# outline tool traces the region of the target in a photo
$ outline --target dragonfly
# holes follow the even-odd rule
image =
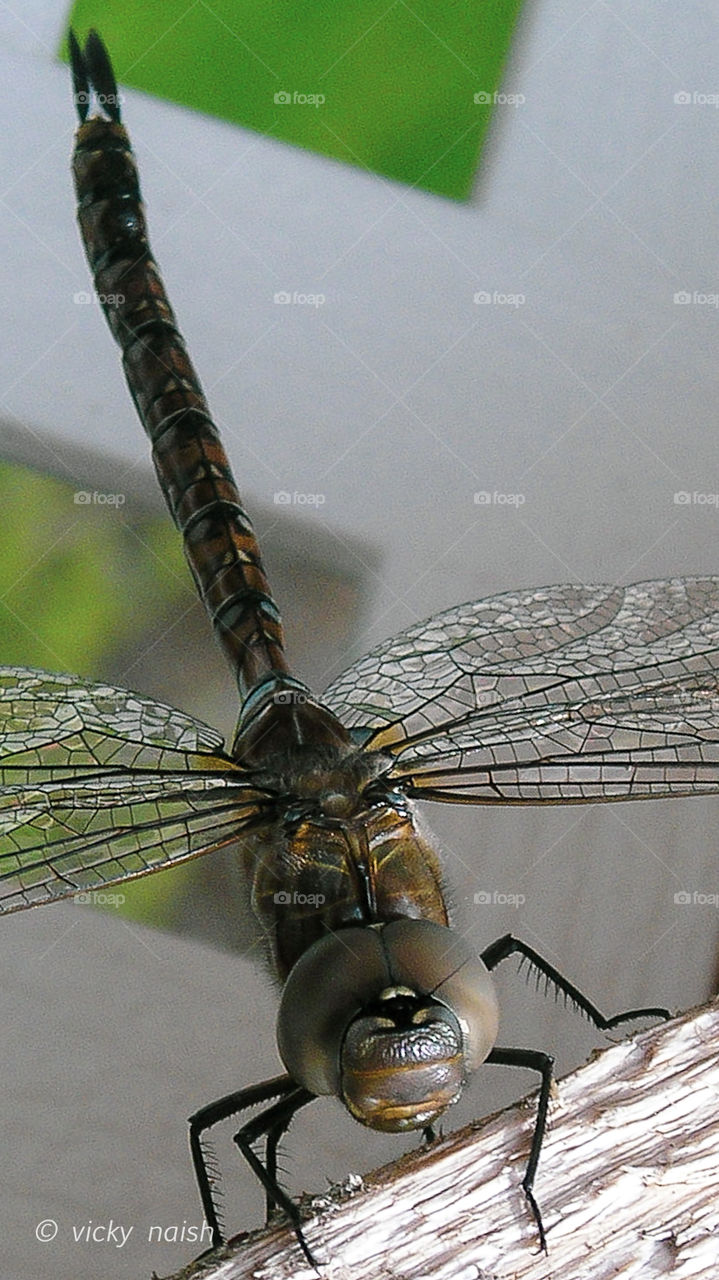
[[[491,972],[509,956],[517,956],[602,1031],[642,1018],[670,1016],[659,1006],[606,1015],[532,947],[508,933],[477,954],[451,923],[438,853],[416,803],[551,805],[715,794],[719,788],[719,577],[689,577],[615,585],[562,585],[508,592],[448,609],[383,642],[345,671],[318,697],[292,672],[285,655],[282,625],[252,528],[150,249],[134,154],[123,124],[112,62],[94,31],[83,46],[69,36],[78,125],[73,161],[80,230],[98,297],[121,354],[129,390],[151,445],[155,470],[217,640],[237,680],[239,714],[233,742],[184,713],[127,690],[27,668],[0,668],[0,911],[22,910],[148,874],[222,848],[232,848],[244,873],[248,900],[263,935],[268,966],[281,985],[276,1039],[284,1073],[203,1106],[190,1120],[190,1147],[202,1204],[216,1247],[224,1239],[206,1137],[217,1123],[252,1111],[233,1139],[265,1190],[268,1212],[285,1211],[307,1260],[314,1264],[298,1207],[277,1181],[277,1147],[296,1113],[320,1096],[337,1096],[357,1122],[380,1132],[435,1134],[435,1125],[483,1063],[533,1069],[539,1078],[536,1118],[522,1186],[543,1250],[547,1235],[533,1188],[547,1122],[554,1059],[544,1052],[496,1045],[498,1010]]]

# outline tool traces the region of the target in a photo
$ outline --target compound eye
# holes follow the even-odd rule
[[[479,958],[449,928],[429,921],[404,919],[378,927],[348,927],[315,942],[297,961],[285,983],[279,1010],[277,1037],[279,1052],[290,1075],[314,1094],[342,1096],[355,1116],[374,1127],[415,1127],[431,1122],[423,1117],[423,1098],[436,1114],[455,1099],[467,1074],[485,1059],[495,1040],[499,1016],[491,977]],[[376,1079],[361,1081],[362,1074],[396,1070],[403,1062],[405,1102],[399,1092],[400,1126],[376,1099],[389,1098]],[[414,1107],[416,1120],[405,1124]],[[416,1074],[410,1085],[410,1066]]]
[[[466,1072],[474,1070],[485,1060],[495,1042],[498,1028],[498,1005],[493,983],[488,970],[479,957],[454,930],[430,921],[402,919],[383,926],[382,937],[395,982],[431,996],[433,1000],[452,1011],[462,1031]]]
[[[340,1094],[340,1054],[345,1032],[352,1021],[391,981],[380,932],[374,928],[348,927],[315,942],[295,963],[285,983],[279,1009],[277,1032],[278,1049],[288,1072],[298,1082],[317,1095]]]

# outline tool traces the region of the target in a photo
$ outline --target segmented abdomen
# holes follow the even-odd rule
[[[122,349],[124,372],[140,418],[151,441],[155,470],[173,518],[183,538],[186,556],[221,646],[235,671],[242,697],[270,672],[287,673],[281,621],[267,581],[252,526],[243,506],[224,450],[176,322],[149,246],[135,160],[125,128],[116,122],[93,117],[77,130],[73,166],[80,228],[95,285],[112,333]]]

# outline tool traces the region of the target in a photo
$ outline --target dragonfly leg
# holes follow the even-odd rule
[[[522,1183],[522,1187],[536,1223],[538,1230],[541,1249],[547,1254],[546,1235],[539,1206],[533,1192],[534,1179],[545,1134],[549,1099],[553,1080],[553,1057],[541,1051],[495,1047],[487,1057],[486,1062],[501,1065],[517,1066],[540,1072],[541,1080],[536,1121],[531,1145],[529,1158]]]
[[[633,1009],[608,1018],[576,987],[571,983],[552,965],[530,946],[511,934],[506,934],[486,948],[481,954],[482,961],[490,971],[510,955],[518,954],[545,978],[545,990],[551,984],[564,995],[566,999],[579,1008],[598,1029],[608,1030],[624,1022],[650,1017],[668,1020],[672,1015],[666,1008],[654,1007]]]
[[[265,1189],[268,1207],[277,1205],[289,1218],[302,1251],[310,1265],[317,1270],[317,1264],[304,1237],[298,1208],[280,1186],[276,1177],[276,1152],[279,1139],[287,1129],[297,1111],[315,1099],[315,1095],[304,1088],[293,1084],[291,1091],[276,1103],[245,1124],[233,1138],[258,1179]],[[266,1138],[266,1157],[264,1165],[253,1149],[253,1145],[263,1134]]]
[[[292,1113],[277,1122],[267,1135],[265,1149],[265,1167],[270,1181],[276,1184],[277,1176],[277,1149],[282,1136],[286,1132],[292,1117]],[[278,1207],[269,1190],[265,1187],[266,1195],[266,1222],[268,1223]]]
[[[202,1137],[210,1129],[227,1118],[272,1099],[291,1094],[298,1089],[291,1077],[284,1075],[235,1092],[207,1105],[190,1117],[190,1146],[194,1170],[205,1219],[212,1233],[212,1247],[216,1248],[224,1242],[213,1191],[213,1179],[208,1169],[206,1156],[202,1146]],[[276,1147],[283,1130],[279,1128],[272,1143],[272,1134],[268,1135],[268,1157],[276,1171]]]
[[[638,1008],[621,1013],[608,1018],[576,987],[529,945],[510,934],[506,934],[481,952],[482,961],[490,971],[510,955],[518,954],[545,978],[545,990],[551,985],[584,1014],[598,1029],[608,1030],[624,1022],[649,1017],[668,1019],[672,1016],[667,1009],[659,1007]],[[494,1048],[485,1061],[491,1063],[523,1067],[539,1071],[541,1078],[537,1117],[528,1163],[522,1185],[537,1225],[542,1249],[547,1252],[546,1237],[538,1204],[533,1193],[533,1184],[545,1132],[549,1099],[553,1077],[553,1058],[541,1051]]]

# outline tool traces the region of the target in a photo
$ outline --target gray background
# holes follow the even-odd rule
[[[716,291],[717,108],[701,99],[719,90],[714,6],[638,0],[584,5],[527,0],[502,88],[525,96],[523,105],[498,107],[473,200],[456,205],[131,92],[123,109],[137,148],[156,255],[250,507],[268,539],[298,671],[321,685],[373,642],[441,608],[498,590],[563,581],[615,581],[717,570],[717,501],[673,502],[676,491],[712,497],[719,492],[716,433],[718,309],[709,302],[674,303],[675,292]],[[41,1275],[118,1278],[177,1268],[197,1248],[148,1245],[148,1226],[200,1221],[185,1148],[184,1117],[199,1104],[276,1071],[273,989],[245,958],[68,905],[2,923],[2,1140],[0,1158],[3,1270],[17,1280]],[[538,811],[432,810],[460,920],[480,947],[510,927],[545,953],[609,1012],[641,1002],[687,1007],[714,989],[717,909],[674,904],[677,890],[717,893],[714,801]],[[73,123],[66,69],[53,61],[65,6],[38,2],[0,14],[2,84],[0,281],[6,318],[0,393],[0,443],[5,453],[63,475],[78,488],[100,488],[145,503],[151,490],[147,454],[98,308],[72,301],[90,286],[75,229],[68,169]],[[195,622],[145,637],[113,670],[118,679],[231,729],[232,684],[207,658],[208,634]],[[328,1102],[294,1126],[285,1161],[291,1186],[322,1191],[326,1178],[370,1168],[404,1145],[364,1134]],[[507,965],[502,1041],[559,1050],[567,1068],[595,1043],[582,1026],[516,980]],[[455,1119],[477,1115],[530,1086],[521,1073],[500,1087],[491,1069],[477,1078]],[[231,1227],[258,1222],[262,1204],[244,1172],[226,1180]],[[110,1220],[135,1227],[127,1247],[75,1244],[71,1230]],[[524,895],[521,909],[473,905],[479,889]],[[322,308],[275,305],[279,290],[325,294]],[[274,505],[278,490],[324,495],[319,508]],[[474,304],[477,291],[523,294],[522,305]],[[523,495],[523,504],[475,505],[477,491]],[[310,591],[328,607],[314,628],[301,601]],[[53,1243],[37,1243],[34,1224],[51,1217],[59,1224]],[[213,937],[211,910],[201,930]]]

